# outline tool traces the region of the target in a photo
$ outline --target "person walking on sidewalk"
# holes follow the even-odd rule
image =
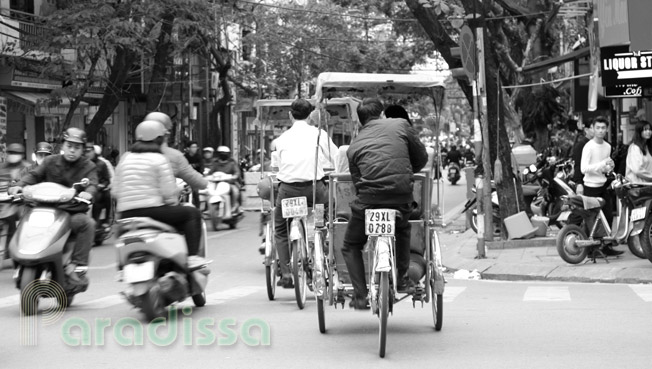
[[[626,166],[626,178],[632,182],[652,182],[652,124],[647,121],[638,121],[635,127],[634,135],[627,151]]]
[[[604,140],[609,124],[607,120],[603,117],[596,117],[592,123],[592,128],[594,132],[594,138],[586,143],[582,151],[581,166],[581,171],[584,175],[584,195],[592,197],[602,197],[605,201],[603,211],[608,223],[611,224],[613,216],[612,213],[612,195],[609,191],[609,184],[606,175],[613,171],[615,165],[610,156],[611,152],[611,145]],[[615,250],[606,245],[601,251],[608,256],[622,255],[622,251]]]
[[[362,250],[367,240],[365,233],[365,209],[385,208],[396,209],[403,216],[396,219],[396,229],[397,289],[399,293],[410,293],[415,286],[407,274],[410,260],[410,229],[409,218],[414,206],[413,192],[414,174],[424,168],[428,161],[427,152],[417,133],[404,118],[381,118],[383,111],[383,103],[377,98],[365,98],[357,109],[362,128],[347,150],[347,154],[352,181],[356,190],[356,199],[351,202],[351,216],[345,233],[342,251],[355,293],[349,306],[357,310],[368,309],[367,287],[362,255]]]

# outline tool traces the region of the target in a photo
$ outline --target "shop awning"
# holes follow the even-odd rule
[[[63,115],[67,114],[70,104],[70,99],[64,98],[64,102],[59,103],[47,93],[18,91],[5,91],[8,98],[34,108],[36,116],[51,115]],[[87,114],[88,103],[84,102],[81,102],[78,108],[79,114],[83,115]]]

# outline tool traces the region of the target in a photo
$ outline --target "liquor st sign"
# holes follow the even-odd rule
[[[600,51],[602,77],[602,85],[606,87],[611,87],[621,85],[636,85],[645,87],[652,86],[652,51],[639,51],[629,52],[629,46],[604,47]]]

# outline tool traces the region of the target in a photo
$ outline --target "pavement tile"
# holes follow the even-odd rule
[[[480,274],[483,279],[504,280],[514,281],[515,280],[546,280],[546,277],[557,267],[546,265],[525,264],[513,263],[497,263]]]

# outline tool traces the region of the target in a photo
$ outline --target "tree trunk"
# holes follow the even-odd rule
[[[97,112],[86,129],[87,136],[89,141],[94,141],[97,134],[104,124],[107,119],[111,116],[118,105],[122,97],[122,88],[134,64],[138,60],[138,56],[134,51],[123,48],[117,48],[115,57],[114,57],[110,73],[99,108]]]
[[[162,17],[161,23],[162,23],[157,42],[156,50],[150,83],[147,94],[146,112],[158,111],[166,89],[172,89],[169,78],[172,74],[168,73],[168,69],[173,65],[173,58],[172,56],[173,46],[171,37],[175,15],[168,10]]]

